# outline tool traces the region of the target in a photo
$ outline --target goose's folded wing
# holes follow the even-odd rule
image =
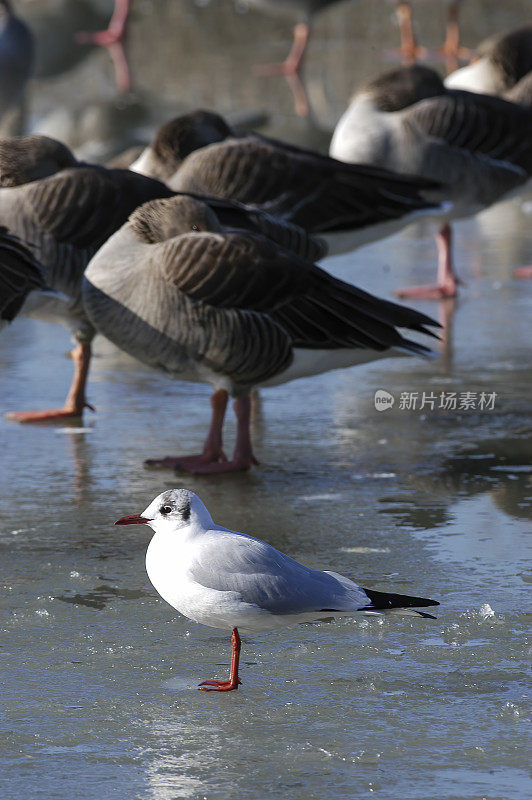
[[[426,348],[404,339],[395,326],[428,333],[426,327],[438,324],[418,312],[378,298],[330,276],[323,270],[276,246],[263,237],[236,232],[227,234],[207,233],[183,235],[157,246],[152,257],[158,269],[162,269],[168,282],[190,298],[216,307],[255,311],[267,316],[287,332],[295,346],[307,348],[367,348],[381,351],[391,347],[405,347],[416,352],[426,352]]]
[[[0,320],[11,321],[15,317],[29,292],[44,287],[43,270],[27,246],[16,237],[8,232],[6,228],[0,226]]]
[[[303,294],[311,278],[312,266],[308,267],[294,255],[275,246],[264,237],[240,233],[217,233],[203,232],[180,235],[158,246],[153,256],[168,281],[193,300],[203,302],[216,307],[242,309],[265,312],[270,312]]]
[[[39,226],[59,242],[71,244],[79,248],[98,247],[127,220],[130,214],[141,204],[152,199],[171,196],[171,192],[162,183],[126,170],[108,170],[96,167],[88,167],[67,170],[24,187],[26,204],[31,207]]]
[[[435,205],[434,198],[439,187],[435,182],[420,178],[396,174],[380,168],[346,164],[327,157],[290,147],[286,148],[273,142],[256,137],[241,140],[231,139],[205,147],[191,154],[168,183],[175,191],[198,192],[258,206],[272,215],[280,216],[312,233],[352,230],[396,218]]]
[[[191,197],[195,197],[208,205],[216,214],[223,227],[244,230],[253,233],[262,234],[277,243],[282,247],[295,253],[303,259],[313,262],[317,261],[326,255],[327,249],[325,242],[318,237],[313,236],[301,227],[278,216],[274,216],[255,206],[246,205],[235,200],[225,199],[203,195],[188,193]]]
[[[532,172],[532,111],[522,106],[506,101],[501,98],[459,91],[455,91],[442,96],[427,99],[420,102],[403,112],[406,121],[429,135],[443,140],[449,145],[489,156],[494,159],[507,161],[525,169],[528,173]]]

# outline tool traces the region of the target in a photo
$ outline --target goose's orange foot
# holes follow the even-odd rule
[[[7,420],[22,423],[47,423],[60,422],[64,420],[79,418],[82,416],[85,406],[94,412],[94,407],[86,403],[79,407],[65,407],[61,409],[51,409],[39,411],[15,412],[8,412],[5,416]]]

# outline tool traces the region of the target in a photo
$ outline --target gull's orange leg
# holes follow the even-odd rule
[[[84,408],[95,409],[86,402],[86,386],[90,363],[91,353],[91,345],[79,343],[74,349],[71,354],[74,361],[74,377],[63,408],[39,411],[19,412],[11,412],[5,415],[8,420],[23,423],[52,422],[61,421],[82,416]]]
[[[241,682],[238,674],[239,660],[241,648],[241,640],[236,626],[232,632],[231,640],[232,646],[232,651],[229,680],[224,681],[216,680],[207,680],[202,682],[197,688],[204,691],[223,691],[221,692],[236,690]]]

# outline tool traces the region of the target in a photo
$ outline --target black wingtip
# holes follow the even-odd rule
[[[395,608],[425,607],[430,606],[440,606],[439,602],[431,599],[392,593],[381,592],[362,587],[370,601],[371,605],[362,610],[379,610],[383,611]],[[425,612],[417,612],[422,616],[426,616],[430,618],[435,618]]]

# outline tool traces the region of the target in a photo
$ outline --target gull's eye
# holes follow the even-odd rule
[[[164,515],[169,515],[167,514],[171,513],[172,509],[170,506],[166,505],[162,507],[161,506],[160,513]]]
[[[191,230],[196,231],[200,230],[199,229],[197,225],[195,224],[194,223],[191,227]]]

